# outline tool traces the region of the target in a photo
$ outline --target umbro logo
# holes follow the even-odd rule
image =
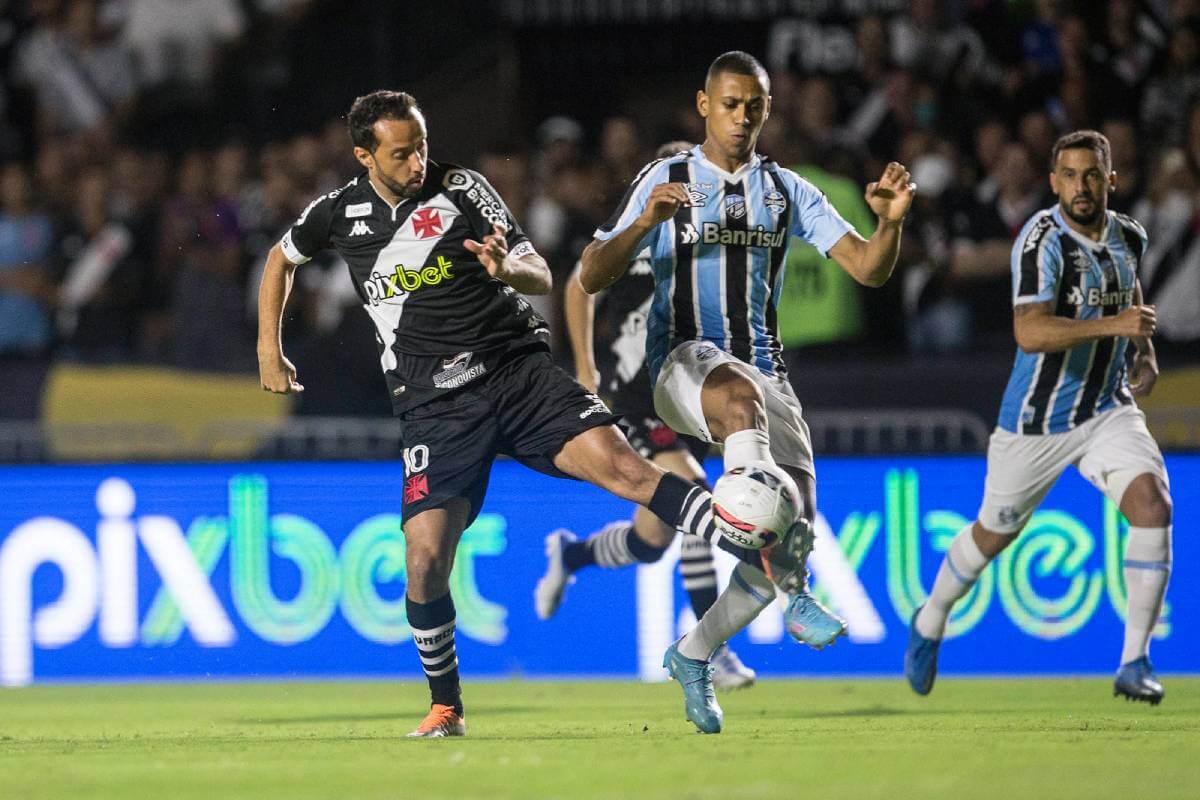
[[[699,234],[693,223],[685,223],[680,235],[680,244],[694,244],[699,241]]]
[[[348,235],[351,236],[355,236],[370,235],[374,233],[372,229],[368,225],[366,221],[362,220],[357,220],[352,227]]]

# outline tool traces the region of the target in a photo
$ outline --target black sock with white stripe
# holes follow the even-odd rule
[[[461,716],[463,711],[459,673],[454,638],[456,623],[455,610],[451,596],[449,591],[443,596],[428,603],[420,603],[406,597],[407,617],[424,671],[430,688],[432,703],[451,706]]]
[[[716,601],[718,595],[717,586],[717,576],[714,562],[712,546],[701,538],[694,536],[683,536],[681,543],[681,553],[679,570],[694,613],[697,619],[701,619]]]
[[[762,570],[762,559],[760,551],[748,549],[732,542],[721,535],[714,522],[711,507],[711,495],[707,490],[676,475],[668,473],[663,475],[647,508],[667,524],[686,534],[700,537],[706,542],[717,546],[750,565]]]
[[[566,569],[572,573],[585,566],[594,565],[604,568],[618,568],[638,563],[651,563],[660,560],[666,548],[657,548],[643,541],[637,534],[632,523],[627,520],[609,524],[581,542],[573,542],[563,547],[563,562]]]

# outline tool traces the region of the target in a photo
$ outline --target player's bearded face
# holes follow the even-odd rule
[[[706,121],[706,138],[726,155],[737,160],[744,160],[753,152],[760,133],[769,113],[770,105],[769,87],[765,77],[723,72],[715,76],[697,98],[697,108]]]
[[[407,199],[416,195],[423,186],[428,160],[428,147],[424,120],[419,111],[414,111],[411,119],[380,119],[372,126],[379,144],[370,155],[372,160],[368,166],[374,178],[399,198]]]
[[[1107,196],[1113,176],[1105,173],[1104,168],[1096,152],[1087,148],[1069,148],[1059,153],[1051,179],[1051,184],[1064,214],[1077,223],[1084,226],[1093,226],[1102,218],[1107,206]]]

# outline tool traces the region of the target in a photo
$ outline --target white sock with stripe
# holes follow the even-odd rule
[[[916,631],[925,638],[939,640],[943,637],[948,617],[955,602],[967,594],[990,560],[979,549],[972,536],[973,523],[963,528],[954,538],[938,571],[932,591],[916,619]]]
[[[1124,664],[1148,655],[1150,640],[1159,619],[1171,568],[1171,526],[1152,528],[1130,526],[1123,571],[1127,591],[1128,603],[1123,650],[1120,664]]]
[[[776,598],[774,585],[763,573],[741,562],[734,568],[729,584],[693,630],[683,637],[679,645],[679,652],[689,658],[707,661],[715,650],[739,632]]]

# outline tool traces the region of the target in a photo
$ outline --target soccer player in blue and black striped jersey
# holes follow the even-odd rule
[[[725,470],[752,465],[775,473],[796,491],[803,518],[778,548],[807,537],[815,506],[814,471],[808,430],[782,364],[775,313],[789,237],[798,236],[827,254],[860,283],[877,287],[889,278],[898,254],[902,221],[911,205],[914,188],[903,166],[890,163],[880,180],[867,186],[866,200],[880,221],[870,240],[862,239],[811,184],[754,151],[758,136],[770,112],[769,78],[758,60],[738,50],[719,56],[709,68],[703,89],[697,92],[697,111],[705,119],[706,139],[698,148],[648,164],[633,182],[615,213],[597,232],[582,256],[581,284],[594,293],[624,274],[634,254],[648,247],[656,286],[647,324],[647,357],[657,415],[679,432],[723,445]],[[665,667],[684,686],[688,716],[702,730],[720,730],[721,713],[707,676],[709,655],[773,601],[775,586],[754,570],[738,566],[727,589],[693,631],[668,650]],[[822,607],[801,586],[785,612],[789,633],[798,640],[820,648],[844,633],[846,624]]]
[[[1148,658],[1149,643],[1160,613],[1171,567],[1171,502],[1164,460],[1133,397],[1150,393],[1159,372],[1151,339],[1155,326],[1154,308],[1143,304],[1136,266],[1147,245],[1146,231],[1135,219],[1107,210],[1107,197],[1115,182],[1108,139],[1094,131],[1077,131],[1061,137],[1053,148],[1050,183],[1059,203],[1032,216],[1019,235],[1012,250],[1014,332],[1019,348],[988,450],[988,471],[979,518],[957,535],[946,554],[928,601],[913,617],[905,663],[906,676],[917,694],[930,693],[936,676],[938,650],[952,605],[967,593],[988,563],[1014,540],[1061,473],[1072,464],[1118,506],[1130,524],[1124,567],[1128,604],[1124,642],[1113,693],[1156,704],[1164,697]]]

